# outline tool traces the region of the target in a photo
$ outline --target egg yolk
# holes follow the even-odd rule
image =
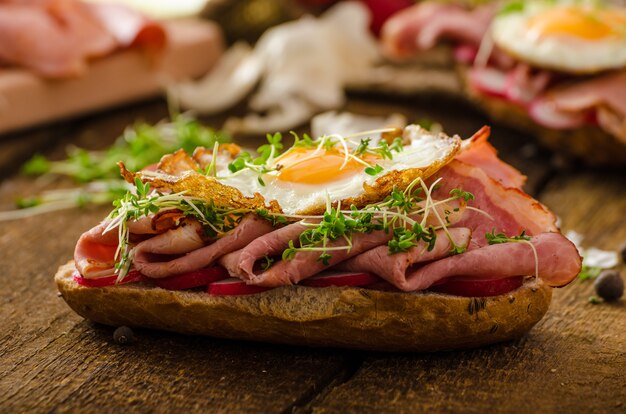
[[[597,40],[620,34],[619,27],[623,27],[626,23],[626,13],[616,10],[601,10],[586,8],[579,8],[578,7],[559,7],[548,10],[536,15],[529,19],[528,28],[533,35],[539,37],[544,37],[549,35],[562,34],[569,35],[589,40]]]
[[[365,168],[364,164],[352,158],[351,157],[344,166],[345,156],[344,152],[337,149],[325,150],[321,150],[315,155],[315,149],[303,148],[295,148],[276,159],[275,165],[280,165],[277,177],[279,180],[297,183],[308,184],[321,184],[345,178],[361,171]],[[380,158],[376,156],[367,155],[363,160],[369,163]]]

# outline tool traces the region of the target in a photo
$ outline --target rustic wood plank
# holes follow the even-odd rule
[[[556,290],[551,308],[546,317],[525,337],[517,341],[472,351],[426,355],[382,355],[364,354],[364,363],[349,381],[331,390],[326,397],[313,402],[310,408],[314,413],[353,412],[432,412],[436,413],[473,412],[567,412],[624,412],[626,401],[624,397],[626,357],[626,309],[623,299],[614,304],[591,305],[587,299],[594,293],[591,282],[574,281],[569,287]],[[548,184],[541,199],[561,217],[564,230],[574,229],[585,235],[588,245],[614,250],[626,240],[626,228],[623,224],[623,213],[626,209],[626,182],[618,175],[585,172],[571,177],[560,176]]]

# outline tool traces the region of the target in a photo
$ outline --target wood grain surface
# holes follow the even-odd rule
[[[240,413],[451,412],[624,412],[626,408],[626,309],[623,299],[617,303],[593,305],[586,300],[593,292],[592,283],[578,281],[555,292],[552,307],[543,321],[521,340],[470,351],[420,355],[371,353],[329,349],[313,349],[221,340],[138,330],[135,344],[120,346],[112,340],[112,328],[92,324],[75,315],[57,295],[52,279],[55,269],[71,257],[77,236],[100,220],[108,211],[107,206],[55,213],[0,224],[0,316],[0,412],[209,412]],[[584,235],[586,245],[615,250],[626,240],[624,216],[626,209],[625,170],[591,171],[571,164],[566,170],[521,134],[495,127],[492,140],[504,158],[529,176],[527,190],[559,214],[564,230],[573,229]],[[59,157],[68,143],[99,149],[114,140],[126,125],[138,118],[153,122],[166,115],[165,103],[152,101],[51,128],[0,138],[3,157],[0,208],[8,208],[15,196],[31,194],[48,185],[65,184],[28,179],[14,175],[16,164],[36,150]],[[442,123],[446,130],[467,137],[487,121],[462,103],[399,98],[371,99],[353,96],[346,109],[377,116],[401,111],[413,122],[426,116]],[[246,137],[245,143],[258,142],[259,137]],[[23,142],[18,149],[10,140]],[[219,118],[206,121],[219,123]]]

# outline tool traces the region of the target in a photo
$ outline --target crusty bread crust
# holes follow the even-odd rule
[[[539,281],[531,280],[515,291],[497,297],[481,298],[468,298],[429,293],[395,293],[355,288],[287,286],[252,295],[215,297],[201,291],[170,291],[142,284],[123,285],[101,288],[82,287],[73,280],[74,262],[59,267],[55,280],[62,297],[75,312],[87,319],[107,325],[154,328],[181,333],[299,345],[350,348],[384,351],[411,351],[424,352],[475,347],[517,338],[532,328],[546,314],[551,298],[551,288]]]
[[[458,65],[458,72],[462,80],[467,98],[486,113],[492,120],[530,133],[534,136],[545,146],[553,151],[575,157],[590,165],[621,165],[626,162],[626,144],[618,138],[594,125],[586,125],[579,128],[568,130],[557,130],[544,127],[532,120],[525,109],[511,102],[479,93],[472,88],[467,80],[467,71],[465,65]]]

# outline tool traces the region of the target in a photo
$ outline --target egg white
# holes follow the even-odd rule
[[[259,174],[247,168],[231,175],[227,170],[217,171],[222,183],[239,189],[245,196],[251,196],[256,192],[260,193],[267,201],[276,200],[286,214],[296,214],[301,211],[306,211],[316,207],[325,205],[328,197],[332,202],[356,197],[364,193],[364,185],[374,185],[375,181],[393,171],[402,171],[415,168],[424,169],[434,164],[441,164],[450,159],[459,148],[460,138],[456,137],[451,138],[444,135],[431,133],[415,125],[410,125],[404,129],[403,137],[406,143],[401,152],[393,152],[393,159],[381,159],[376,162],[383,168],[382,172],[374,176],[369,175],[363,170],[357,173],[332,181],[321,184],[304,184],[285,181],[278,179],[276,171],[262,175],[263,186],[259,180]],[[373,139],[370,145],[375,146],[377,142]]]
[[[573,36],[564,35],[536,36],[528,29],[527,24],[531,17],[555,5],[554,2],[539,2],[526,2],[523,10],[519,12],[511,12],[496,16],[492,23],[490,31],[494,44],[520,60],[541,68],[557,70],[562,72],[579,74],[592,73],[612,69],[626,67],[626,31],[622,35],[596,40],[589,40]],[[556,5],[571,5],[571,2],[557,2]]]

